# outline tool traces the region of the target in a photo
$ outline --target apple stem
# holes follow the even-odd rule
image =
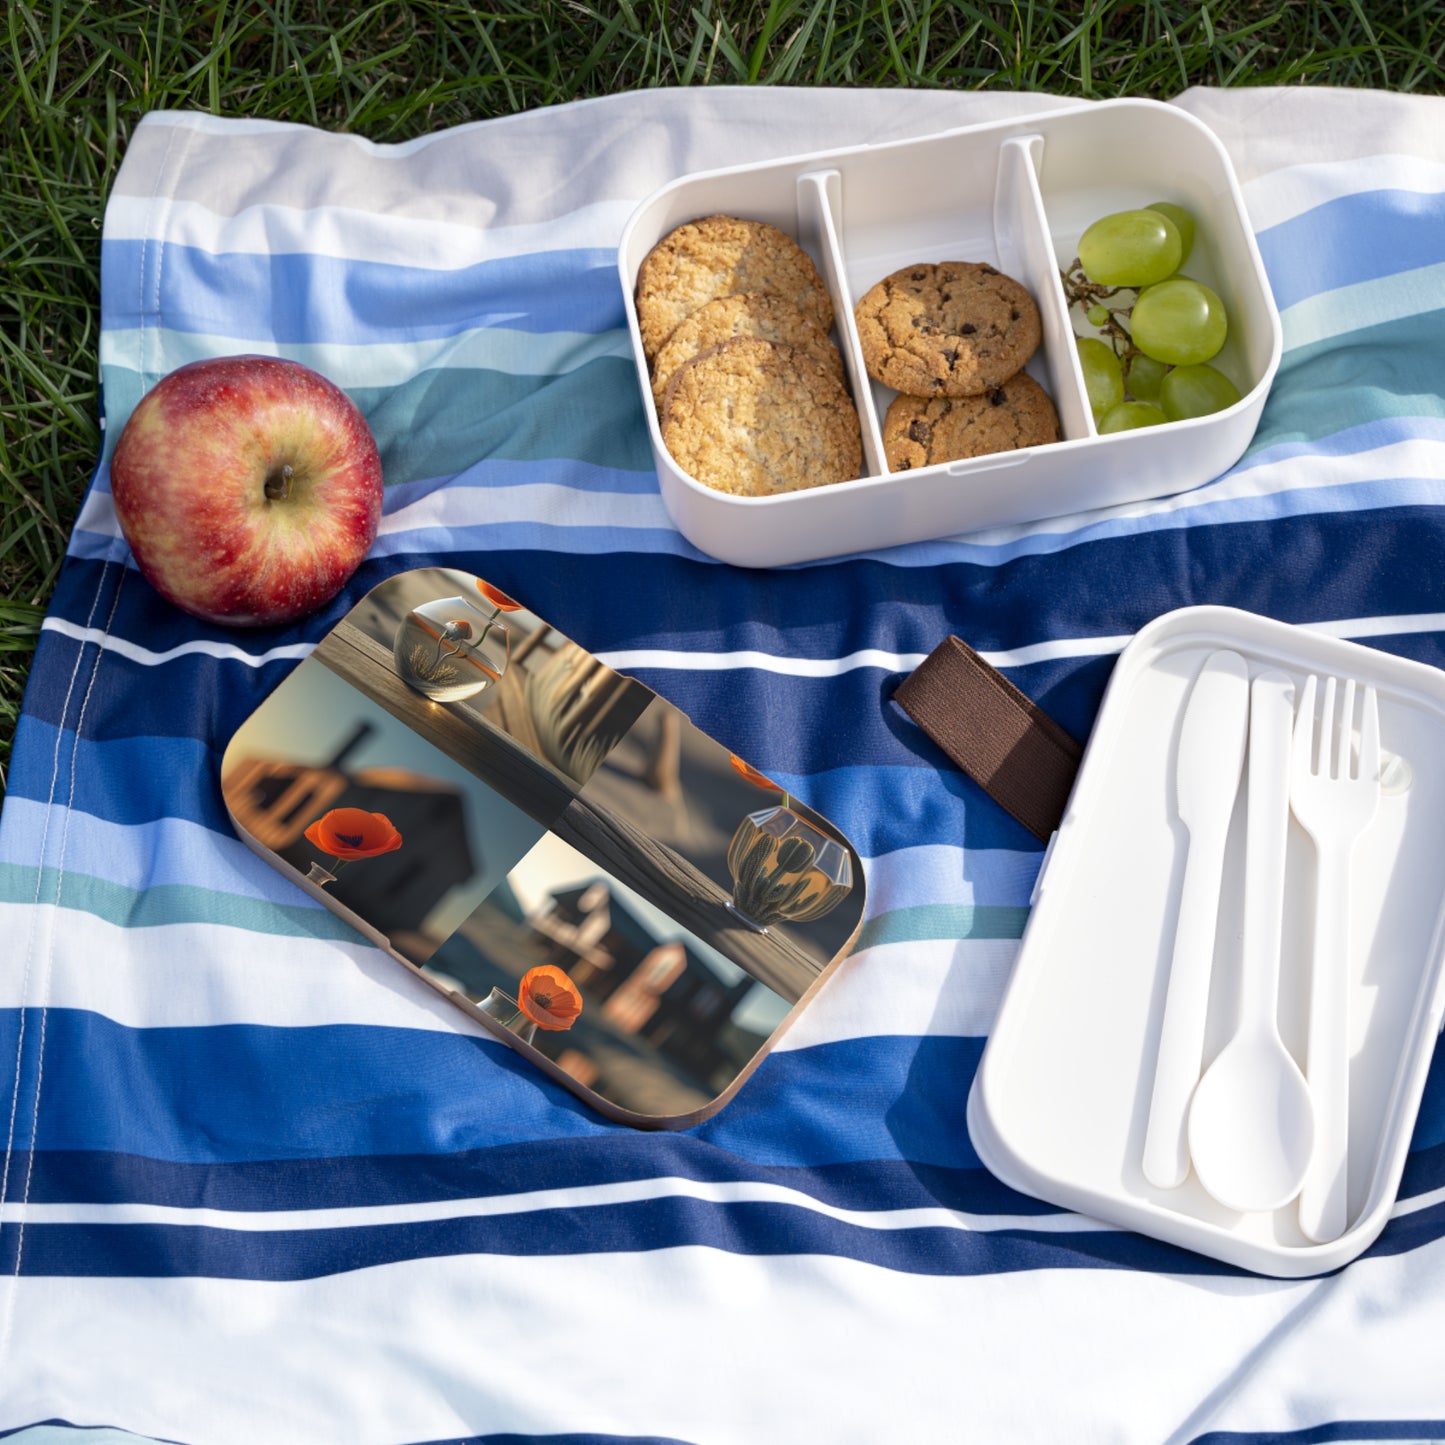
[[[265,496],[270,500],[285,500],[289,495],[294,469],[290,464],[283,464],[278,472],[274,472],[267,478],[264,488]]]

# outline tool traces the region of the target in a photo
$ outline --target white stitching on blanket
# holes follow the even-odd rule
[[[65,724],[75,684],[86,649],[83,644],[77,651],[58,722],[52,772],[45,809],[34,902],[35,912],[30,930],[21,982],[14,1083],[3,1168],[0,1172],[0,1207],[6,1202],[20,1096],[30,975],[35,956],[36,936],[41,926],[40,910],[46,849],[51,814],[57,789],[61,754],[65,737]],[[17,1283],[11,1290],[6,1304],[4,1328],[0,1332],[0,1362],[4,1357],[9,1335],[19,1271],[19,1241],[17,1237],[17,1256],[14,1277]],[[87,628],[93,620],[103,592],[109,569],[109,561],[103,565],[87,620]],[[72,748],[70,791],[74,788],[75,752]],[[23,1216],[18,1226],[23,1239]],[[80,741],[77,726],[76,745]]]
[[[3,1364],[11,1333],[21,1268],[28,1201],[31,1187],[43,1077],[48,1015],[48,986],[53,973],[53,950],[53,946],[46,951],[39,993],[40,1018],[36,1074],[33,1096],[30,1141],[16,1237],[14,1281],[0,1334],[0,1364]],[[65,818],[58,851],[53,907],[58,910],[61,905],[65,867],[65,856],[75,796],[76,760],[81,742],[84,719],[95,682],[106,654],[103,646],[98,646],[95,659],[75,723],[75,742],[72,748]],[[107,635],[113,623],[126,578],[126,570],[123,563],[103,631]],[[72,680],[79,669],[79,656]],[[10,1149],[7,1144],[7,1171]],[[102,573],[108,572],[108,562]]]
[[[21,987],[14,1090],[0,1191],[0,1207],[5,1203],[16,1128],[22,1072],[27,996],[39,922],[40,896],[43,884],[44,850],[57,787],[66,715],[85,651],[83,644],[77,653],[60,718],[53,771],[46,805],[36,895],[37,917],[30,936]],[[18,1222],[14,1268],[0,1332],[0,1370],[7,1354],[16,1310],[25,1228],[25,1212],[30,1192],[43,1077],[44,1050],[48,1019],[48,986],[53,964],[53,930],[50,946],[45,949],[44,983],[40,991],[39,1049],[32,1109],[30,1148]],[[156,176],[154,195],[161,203],[156,255],[155,320],[158,364],[163,360],[161,313],[161,272],[165,248],[165,227],[174,201],[172,174],[178,174],[196,133],[184,125],[172,127]],[[126,576],[124,546],[118,563],[121,569],[76,721],[71,756],[66,818],[57,852],[54,908],[59,908],[82,725],[95,681],[107,652],[104,643],[113,625]],[[86,623],[89,631],[109,575],[109,560],[103,564]],[[147,246],[143,241],[141,256],[140,328],[145,331],[144,269]],[[170,155],[180,135],[185,139],[172,171]],[[145,346],[141,346],[141,380],[143,392],[146,383]]]

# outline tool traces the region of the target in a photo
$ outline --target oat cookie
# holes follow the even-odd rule
[[[840,352],[815,318],[784,297],[769,292],[743,292],[710,301],[682,321],[659,350],[653,366],[652,391],[660,411],[668,383],[679,366],[713,346],[737,336],[749,335],[801,349],[815,356],[842,382],[845,374]]]
[[[826,289],[810,257],[792,238],[768,223],[717,215],[680,225],[661,240],[644,259],[638,271],[636,297],[639,325],[646,355],[650,361],[679,324],[693,312],[715,298],[739,292],[766,291],[784,296],[816,319],[826,333],[833,325],[833,308]]]
[[[1046,392],[1027,374],[1020,373],[980,396],[959,398],[941,397],[929,399],[900,394],[889,406],[883,425],[884,450],[889,471],[904,471],[943,462],[1058,441],[1059,431],[1056,409]]]
[[[662,423],[663,439],[678,466],[701,483],[736,496],[762,496],[808,488],[857,477],[862,463],[860,425],[851,398],[834,373],[806,352],[753,337],[740,337],[719,344],[678,368],[667,390]]]
[[[1020,371],[1041,342],[1041,324],[1035,301],[1022,285],[988,265],[964,262],[909,265],[878,282],[860,299],[854,312],[868,375],[904,394],[923,397],[980,395]]]

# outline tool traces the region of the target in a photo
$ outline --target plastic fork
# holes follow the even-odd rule
[[[1374,687],[1363,688],[1357,756],[1353,750],[1356,681],[1345,679],[1341,706],[1336,710],[1337,678],[1325,678],[1316,736],[1317,676],[1307,678],[1296,716],[1289,797],[1295,817],[1313,840],[1317,855],[1313,947],[1305,1072],[1315,1103],[1316,1145],[1298,1202],[1300,1228],[1312,1240],[1323,1243],[1343,1235],[1347,1222],[1349,1015],[1350,869],[1355,844],[1376,815],[1380,793],[1380,756],[1377,699]]]

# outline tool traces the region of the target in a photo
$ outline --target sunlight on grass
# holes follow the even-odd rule
[[[202,8],[155,3],[41,4],[9,0],[0,53],[0,263],[6,282],[0,297],[0,794],[30,657],[99,445],[97,367],[99,237],[104,200],[134,125],[148,109],[182,108],[307,123],[393,143],[453,124],[642,87],[720,84],[942,87],[963,90],[1043,90],[1091,99],[1134,94],[1167,99],[1190,85],[1323,84],[1439,94],[1445,89],[1445,8],[1430,0],[1383,4],[1234,3],[967,4],[941,0],[880,0],[850,5],[811,0],[718,4],[567,0],[491,0],[484,8],[429,0],[385,0],[341,10],[314,0],[221,0]]]

